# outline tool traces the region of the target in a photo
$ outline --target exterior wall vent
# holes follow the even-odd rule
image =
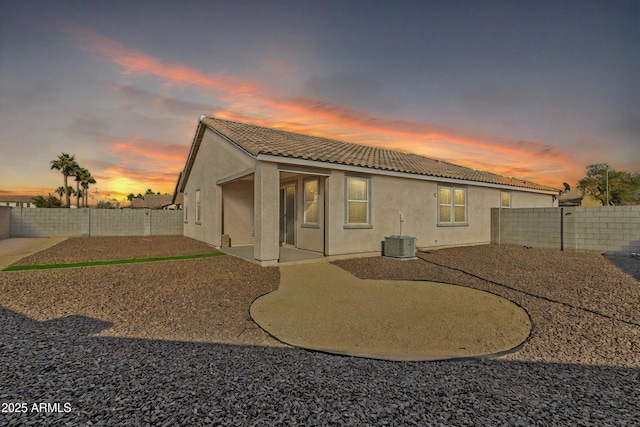
[[[396,235],[393,236],[385,237],[384,248],[384,256],[398,258],[415,258],[415,237]]]

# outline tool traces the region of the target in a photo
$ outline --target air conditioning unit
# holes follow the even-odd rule
[[[393,236],[385,237],[384,250],[384,256],[398,258],[411,258],[415,257],[415,237],[396,235]]]

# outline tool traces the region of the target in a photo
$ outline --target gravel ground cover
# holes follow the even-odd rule
[[[448,249],[418,254],[419,260],[401,261],[382,258],[370,258],[339,261],[335,263],[361,278],[428,280],[463,285],[495,293],[519,304],[529,312],[534,325],[531,339],[516,353],[505,357],[506,359],[560,363],[580,363],[640,368],[640,283],[600,255],[531,249],[515,246],[484,245],[480,246]]]
[[[167,256],[192,255],[217,252],[216,248],[203,242],[178,236],[150,236],[146,237],[99,237],[83,238],[71,237],[53,247],[21,259],[12,265],[59,264],[77,262],[116,260],[138,258],[147,258]]]
[[[561,425],[637,425],[640,408],[640,316],[635,306],[640,298],[639,283],[599,256],[487,246],[476,248],[458,248],[419,255],[421,260],[403,262],[379,258],[335,262],[360,277],[424,279],[461,284],[498,293],[524,306],[534,321],[534,334],[520,351],[497,359],[427,363],[379,361],[315,353],[280,345],[254,326],[247,314],[252,299],[277,287],[279,270],[259,267],[228,256],[195,260],[57,270],[0,273],[0,404],[0,425],[291,425],[477,425],[496,426]],[[7,413],[10,403],[27,403],[27,413]],[[176,237],[175,245],[189,246],[198,242]],[[38,412],[33,403],[50,403],[49,411]],[[103,243],[115,251],[125,251],[116,244]]]

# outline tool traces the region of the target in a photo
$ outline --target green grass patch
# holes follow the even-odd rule
[[[151,262],[202,258],[227,255],[223,252],[216,252],[212,253],[190,255],[159,257],[116,260],[99,261],[95,261],[72,263],[35,265],[25,265],[9,266],[1,271],[13,271],[36,270],[48,269],[69,268],[92,266],[112,265]]]

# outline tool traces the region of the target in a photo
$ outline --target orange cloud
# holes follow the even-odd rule
[[[246,79],[235,78],[213,73],[208,73],[183,64],[172,64],[126,46],[83,27],[74,27],[72,31],[82,39],[85,49],[98,58],[116,64],[124,74],[150,75],[159,78],[166,84],[190,85],[217,94],[219,100],[228,104],[226,110],[215,113],[219,117],[322,136],[412,152],[474,167],[483,164],[483,169],[522,177],[538,175],[537,182],[556,185],[566,178],[567,164],[575,162],[570,154],[543,143],[485,136],[430,124],[373,116],[318,100],[298,97],[285,97],[274,94],[273,90]],[[153,159],[174,160],[170,151],[154,150],[138,141],[134,144],[116,145],[113,149],[132,153]],[[468,159],[461,162],[460,157]]]
[[[132,139],[127,141],[123,140],[111,142],[112,152],[120,156],[131,156],[137,159],[142,158],[154,160],[164,160],[172,162],[184,162],[189,152],[189,146],[170,144],[164,144],[156,141],[144,140],[137,136]]]
[[[235,95],[248,94],[254,94],[258,92],[257,85],[247,81],[215,74],[207,74],[184,65],[175,65],[167,64],[151,56],[125,46],[119,42],[110,39],[81,26],[73,26],[69,29],[85,42],[85,47],[89,52],[97,57],[114,63],[120,66],[125,74],[149,74],[154,75],[172,83],[194,85]]]

